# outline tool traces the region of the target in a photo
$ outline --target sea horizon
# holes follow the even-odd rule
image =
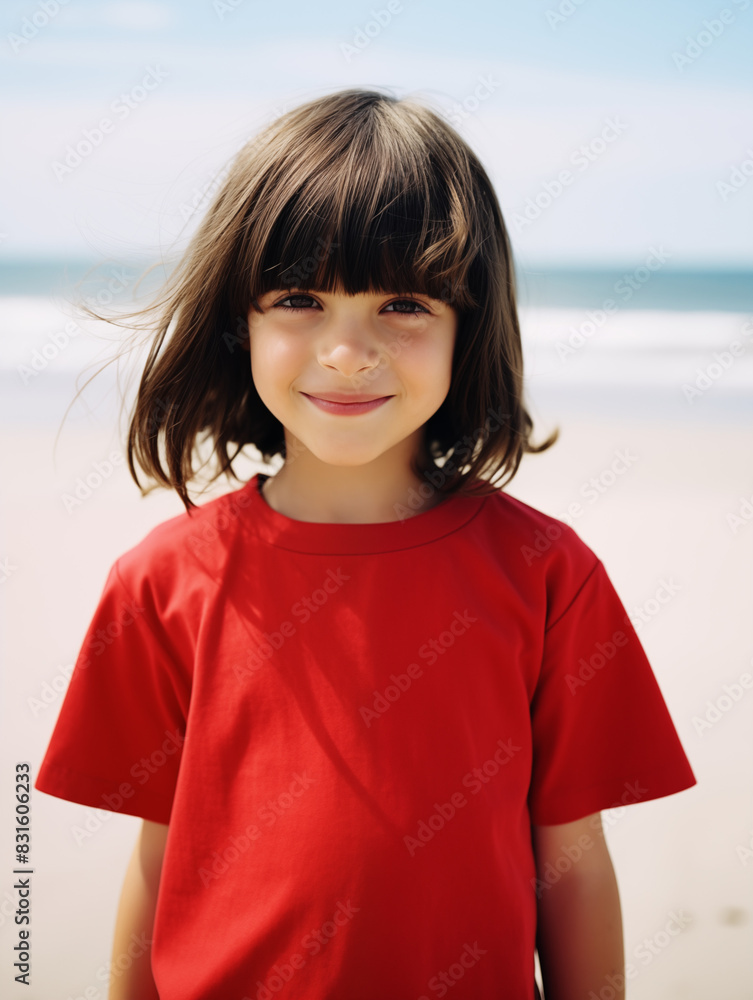
[[[650,247],[640,262],[589,266],[515,261],[518,303],[522,307],[546,308],[550,307],[597,308],[610,299],[619,308],[647,310],[735,312],[753,312],[753,266],[711,266],[677,267],[668,262],[669,255],[660,247]],[[118,274],[122,285],[117,296],[121,301],[147,268],[159,263],[158,259],[132,258],[87,259],[66,256],[0,257],[0,297],[15,296],[67,297],[76,293],[95,294],[117,283]],[[141,289],[148,294],[165,274],[159,265],[144,282]]]
[[[750,420],[753,415],[753,280],[745,269],[673,270],[642,265],[631,270],[613,267],[570,269],[549,265],[517,269],[518,301],[528,399],[556,418],[564,413],[632,415],[637,419],[712,420]],[[148,264],[144,260],[126,262],[20,258],[0,262],[0,381],[3,399],[0,415],[4,422],[38,423],[60,418],[79,386],[122,345],[118,327],[84,320],[74,306],[87,298],[110,315],[143,302],[165,274],[157,268],[141,287],[135,304],[131,292]],[[113,397],[117,367],[113,365],[95,379],[85,398]]]

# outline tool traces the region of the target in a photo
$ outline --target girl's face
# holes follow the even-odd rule
[[[250,356],[253,382],[263,402],[285,428],[287,455],[294,454],[292,436],[324,463],[339,466],[354,466],[371,462],[392,448],[403,457],[414,454],[422,444],[424,423],[438,410],[449,390],[458,316],[448,304],[417,293],[408,297],[386,293],[350,295],[294,290],[272,290],[256,299],[262,314],[251,308],[248,315]],[[388,397],[379,406],[341,409],[341,413],[310,397],[348,397]]]

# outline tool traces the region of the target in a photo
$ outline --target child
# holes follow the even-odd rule
[[[458,1000],[533,1000],[536,949],[547,1000],[625,995],[620,899],[600,822],[600,810],[674,794],[696,783],[651,668],[602,562],[571,528],[505,493],[492,477],[516,472],[524,452],[543,452],[558,436],[534,446],[523,398],[522,358],[510,247],[496,196],[479,159],[441,117],[415,101],[348,89],[310,102],[276,120],[239,153],[165,292],[129,429],[129,466],[178,491],[188,511],[160,525],[112,564],[35,786],[42,792],[145,819],[125,883],[116,927],[114,964],[136,934],[154,942],[110,987],[112,1000],[414,1000],[451,995]],[[199,440],[212,442],[220,476],[246,443],[283,466],[199,507],[187,497]]]

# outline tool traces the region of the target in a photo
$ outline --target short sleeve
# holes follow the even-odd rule
[[[168,824],[185,737],[189,692],[185,671],[180,666],[143,586],[134,598],[124,584],[116,561],[110,570],[104,588],[80,650],[58,718],[34,785],[40,791],[82,804]]]
[[[601,561],[597,561],[567,606],[546,629],[540,675],[531,701],[533,756],[529,803],[531,822],[539,826],[566,823],[598,811],[666,796],[697,784],[652,669],[628,615]]]

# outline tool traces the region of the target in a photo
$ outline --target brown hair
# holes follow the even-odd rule
[[[174,488],[190,513],[187,485],[195,476],[194,459],[201,435],[211,440],[217,469],[211,480],[236,473],[231,465],[244,445],[253,444],[267,464],[278,454],[286,458],[284,428],[261,401],[252,380],[248,355],[241,349],[248,336],[247,316],[259,296],[274,289],[425,294],[449,303],[459,312],[450,389],[440,409],[426,422],[423,453],[414,459],[414,470],[443,492],[488,493],[500,488],[489,481],[502,471],[514,477],[524,452],[542,452],[556,442],[559,428],[539,446],[531,443],[532,420],[523,403],[523,362],[511,248],[499,205],[487,173],[468,145],[439,114],[409,99],[399,99],[373,90],[347,89],[305,103],[272,122],[238,152],[185,253],[149,307],[129,314],[154,316],[153,337],[130,419],[127,454],[130,473],[144,494],[135,465],[162,486]]]

